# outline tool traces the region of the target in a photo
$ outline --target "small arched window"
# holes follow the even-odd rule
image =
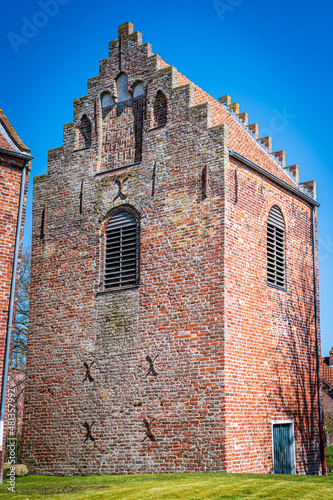
[[[114,105],[114,101],[110,93],[108,91],[101,96],[101,104],[102,110],[106,110],[110,108]]]
[[[279,207],[275,205],[270,210],[267,223],[267,283],[284,288],[285,286],[285,225],[283,215]]]
[[[160,91],[158,91],[155,102],[154,107],[154,127],[161,127],[167,124],[167,100],[164,94]]]
[[[90,148],[91,144],[91,124],[87,116],[83,114],[83,116],[80,123],[79,130],[78,139],[78,143],[77,148],[79,149],[86,148]]]
[[[137,82],[133,87],[133,97],[135,98],[143,95],[144,91],[143,83],[141,82]]]
[[[131,99],[131,95],[128,91],[128,78],[126,74],[125,73],[121,73],[117,78],[116,82],[117,90],[117,103],[123,102],[128,100]]]
[[[105,237],[105,274],[104,276],[105,290],[125,288],[131,287],[138,284],[138,236],[139,232],[138,223],[135,217],[127,211],[122,211],[115,214],[110,220],[106,228]]]

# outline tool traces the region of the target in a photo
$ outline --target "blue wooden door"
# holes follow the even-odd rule
[[[290,474],[294,473],[294,463],[293,440],[293,431],[291,423],[280,423],[273,425],[273,440],[274,462],[274,473],[279,474]]]

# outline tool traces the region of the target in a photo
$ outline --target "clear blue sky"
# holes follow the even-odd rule
[[[274,150],[284,149],[287,154],[287,164],[299,164],[301,181],[316,180],[318,184],[319,219],[322,352],[325,356],[333,345],[333,306],[332,301],[333,275],[333,172],[331,159],[332,131],[332,24],[333,7],[331,1],[311,2],[284,0],[275,1],[225,0],[219,2],[194,0],[160,2],[127,0],[123,2],[99,0],[90,1],[68,0],[13,0],[2,5],[0,33],[1,53],[0,105],[34,156],[26,223],[25,244],[29,243],[31,236],[32,177],[47,172],[47,150],[62,145],[62,125],[72,121],[72,100],[87,93],[87,79],[98,74],[98,62],[108,56],[108,42],[117,38],[117,25],[129,21],[134,22],[135,29],[143,33],[143,41],[151,43],[155,52],[216,98],[228,94],[248,113],[250,122],[258,122],[261,135],[272,135]]]

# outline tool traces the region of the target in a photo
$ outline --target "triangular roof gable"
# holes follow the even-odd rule
[[[30,153],[30,149],[25,146],[25,145],[18,135],[14,128],[9,121],[2,109],[0,109],[0,148],[16,153]]]

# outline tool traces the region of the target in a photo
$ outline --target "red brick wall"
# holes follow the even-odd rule
[[[313,266],[311,228],[312,211],[307,203],[293,198],[291,194],[265,180],[246,167],[232,161],[228,181],[228,191],[226,246],[226,304],[225,383],[228,388],[226,426],[227,432],[226,443],[228,470],[239,472],[272,472],[272,421],[294,420],[297,473],[317,473],[319,465],[315,338],[314,321]],[[267,261],[267,218],[272,205],[280,206],[285,220],[286,256],[286,291],[266,285]],[[238,200],[235,195],[235,171],[237,171]]]
[[[100,75],[88,81],[88,95],[74,102],[74,122],[64,126],[64,146],[49,152],[48,173],[34,180],[31,310],[23,453],[31,473],[70,474],[197,471],[272,472],[271,427],[273,420],[291,419],[295,422],[297,472],[319,472],[314,344],[310,205],[266,180],[261,191],[261,178],[235,163],[229,164],[229,148],[239,150],[285,180],[286,174],[218,102],[204,102],[201,91],[151,52],[150,44],[142,45],[140,33],[128,34],[123,26],[121,54],[118,40],[110,43],[110,56],[100,63]],[[103,228],[113,209],[123,206],[132,207],[140,216],[140,286],[123,292],[103,293]],[[269,209],[276,202],[286,217],[287,251],[287,292],[266,285],[266,222]],[[114,96],[119,69],[128,75],[128,87],[143,80],[145,92],[140,114],[133,113],[134,102],[116,105],[107,113],[101,111],[100,96],[108,90]],[[83,112],[92,121],[92,141],[90,150],[75,151],[75,132]],[[168,102],[167,125],[153,130],[154,102],[160,89]],[[145,438],[144,418],[150,422],[155,441]],[[202,172],[207,167],[207,198],[202,197]],[[155,360],[156,377],[148,373],[147,355]],[[95,441],[87,440],[84,424],[92,425]],[[43,209],[47,206],[44,237],[40,238]],[[236,204],[234,169],[238,169],[238,200]],[[227,114],[229,128],[215,120]],[[91,367],[92,380],[86,377],[85,362]],[[140,144],[140,162],[134,161]],[[137,141],[139,125],[143,142]]]

